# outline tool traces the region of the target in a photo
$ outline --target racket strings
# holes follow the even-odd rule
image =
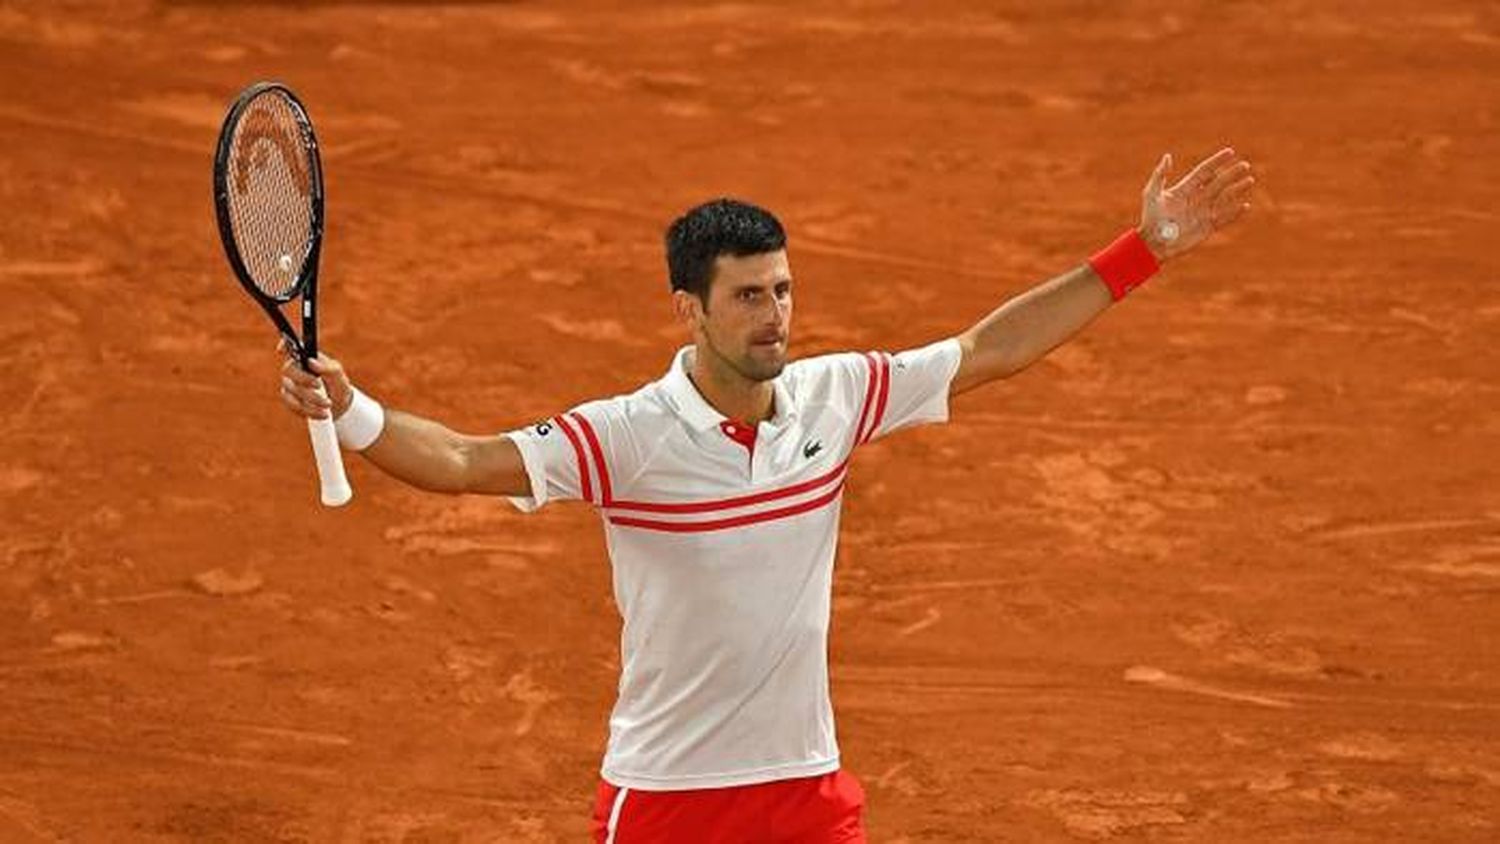
[[[228,160],[228,205],[234,244],[255,286],[264,294],[279,301],[291,298],[300,286],[314,237],[313,162],[302,122],[287,99],[274,91],[257,96],[245,109],[234,127]]]

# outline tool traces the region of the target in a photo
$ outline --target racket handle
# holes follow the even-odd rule
[[[353,493],[345,472],[335,427],[331,418],[318,419],[308,418],[308,428],[320,480],[322,504],[331,507],[342,506],[351,500]]]

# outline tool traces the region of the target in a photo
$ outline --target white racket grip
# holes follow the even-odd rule
[[[351,500],[353,492],[347,478],[341,455],[335,427],[332,418],[315,419],[309,418],[307,423],[320,481],[322,504],[331,507],[342,506]]]

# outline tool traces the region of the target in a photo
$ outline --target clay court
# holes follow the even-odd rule
[[[659,377],[685,335],[670,317],[660,232],[686,206],[726,193],[768,205],[787,223],[798,287],[792,354],[913,346],[961,331],[1009,296],[1077,264],[1138,218],[1140,189],[1163,151],[1183,166],[1229,143],[1256,163],[1253,211],[1025,374],[957,399],[953,422],[893,437],[854,461],[836,577],[831,662],[844,765],[866,784],[871,840],[1495,841],[1500,835],[1500,260],[1500,10],[1482,2],[970,2],[296,4],[0,1],[0,284],[6,365],[0,377],[0,841],[584,841],[617,673],[619,624],[597,515],[577,503],[525,518],[502,501],[411,492],[351,457],[355,502],[339,511],[320,507],[305,428],[278,404],[275,333],[229,276],[214,226],[209,170],[220,119],[237,90],[260,77],[286,80],[306,99],[325,151],[329,229],[323,262],[322,340],[373,396],[469,432],[502,431]]]

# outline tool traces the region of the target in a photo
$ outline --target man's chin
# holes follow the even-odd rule
[[[773,351],[768,349],[752,351],[742,362],[741,373],[750,380],[761,381],[771,380],[779,376],[785,367],[786,363],[786,357],[784,352],[778,348]]]
[[[778,360],[778,361],[764,368],[759,374],[760,376],[758,380],[767,381],[775,379],[781,374],[785,367],[785,360]]]

